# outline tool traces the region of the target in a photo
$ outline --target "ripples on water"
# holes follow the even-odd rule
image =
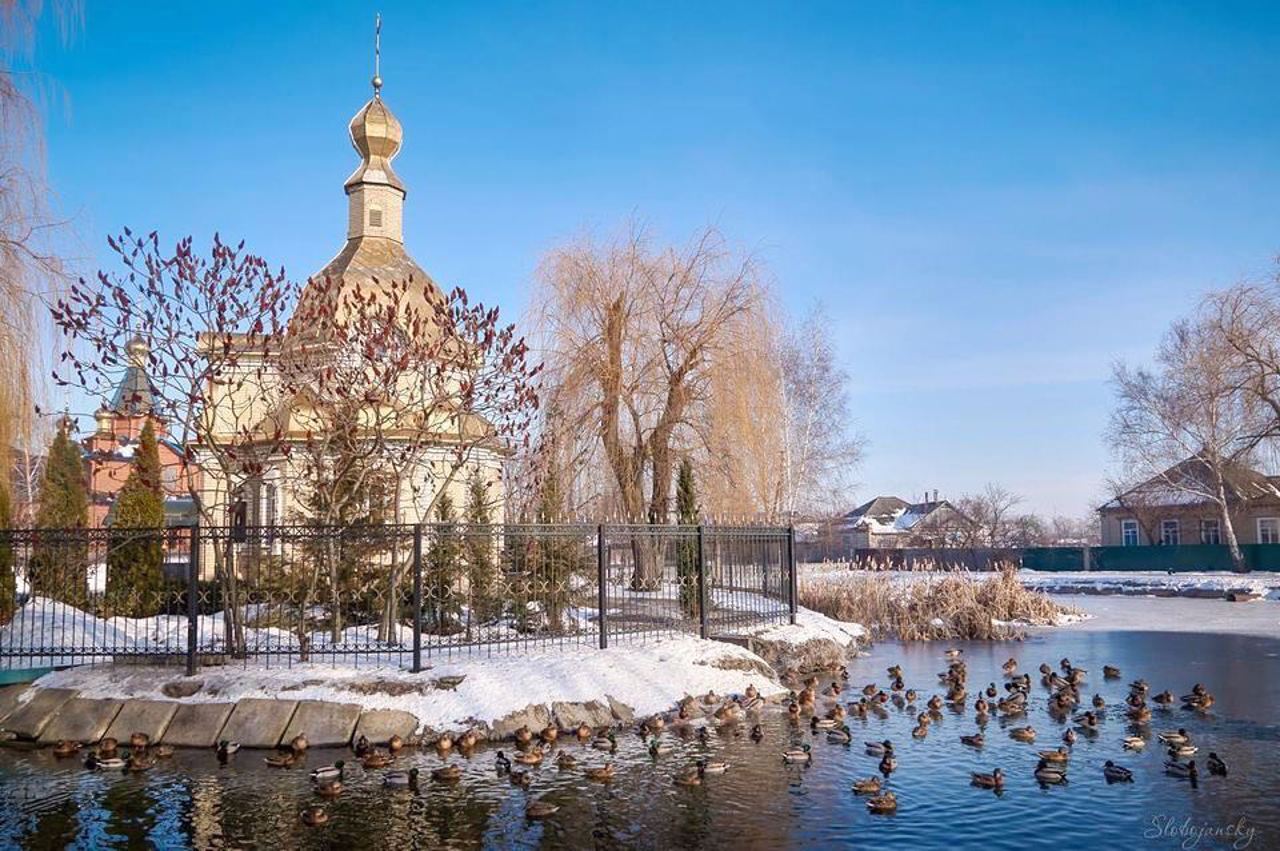
[[[350,768],[341,799],[324,803],[332,819],[325,827],[307,828],[297,819],[301,807],[319,802],[303,769],[268,770],[257,753],[241,751],[227,768],[218,766],[211,753],[181,753],[142,776],[85,772],[76,760],[56,761],[48,751],[0,750],[0,845],[37,847],[294,847],[809,848],[903,844],[921,848],[1024,848],[1037,844],[1090,848],[1181,847],[1185,835],[1151,836],[1157,825],[1222,828],[1240,821],[1256,831],[1251,848],[1280,848],[1280,641],[1242,636],[1112,632],[1050,634],[1027,642],[964,645],[971,695],[990,681],[1003,682],[999,665],[1012,654],[1024,671],[1065,656],[1091,672],[1082,695],[1103,694],[1111,708],[1096,740],[1082,740],[1073,748],[1068,786],[1042,789],[1034,781],[1035,750],[1057,747],[1065,724],[1051,720],[1044,708],[1045,689],[1035,688],[1031,713],[1006,724],[993,717],[981,752],[960,745],[959,736],[977,730],[970,711],[963,716],[945,710],[924,741],[911,739],[912,713],[890,707],[888,718],[851,722],[856,745],[844,748],[791,726],[775,709],[764,717],[765,740],[752,743],[746,727],[716,732],[708,744],[666,733],[676,750],[653,761],[635,733],[619,735],[618,775],[610,785],[587,781],[580,770],[561,772],[548,757],[529,790],[516,789],[493,773],[493,749],[478,750],[471,758],[453,757],[465,770],[461,782],[444,787],[425,778],[441,761],[428,751],[407,754],[396,767],[421,766],[425,780],[419,793],[383,791],[379,773]],[[1153,742],[1144,753],[1125,753],[1119,743],[1128,730],[1121,706],[1129,681],[1138,677],[1180,695],[1201,681],[1218,697],[1212,715],[1156,710],[1150,731],[1186,726],[1200,747],[1199,764],[1214,749],[1231,765],[1227,779],[1203,775],[1197,788],[1163,774],[1163,751]],[[888,643],[852,664],[850,685],[888,682],[883,669],[897,661],[923,700],[939,689],[936,674],[945,668],[940,645]],[[901,765],[888,784],[900,798],[899,814],[875,817],[849,789],[854,779],[875,773],[878,758],[864,754],[862,740],[893,739]],[[732,763],[729,771],[692,788],[676,787],[671,779],[703,754]],[[1000,796],[968,786],[969,772],[997,766],[1008,774],[1006,793]],[[813,742],[812,766],[784,767],[778,754],[794,738]],[[1100,767],[1109,758],[1134,770],[1136,783],[1106,785]],[[537,797],[562,806],[544,823],[525,820],[524,805]],[[1010,740],[1005,728],[1030,724],[1041,734],[1034,746]],[[560,744],[586,764],[602,764],[606,756],[574,742]],[[311,767],[343,757],[343,752],[312,751]],[[1124,678],[1103,682],[1103,663],[1121,666]],[[1230,847],[1206,838],[1197,847]]]

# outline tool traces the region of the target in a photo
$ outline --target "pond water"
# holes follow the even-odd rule
[[[960,745],[959,736],[977,730],[971,711],[961,715],[945,709],[925,740],[912,739],[913,713],[890,706],[886,717],[852,722],[855,746],[832,745],[772,707],[762,718],[764,740],[753,742],[746,726],[716,731],[706,743],[665,732],[674,752],[652,759],[635,733],[620,734],[616,778],[607,785],[587,780],[580,770],[560,771],[549,758],[526,791],[495,775],[493,748],[450,759],[464,768],[460,782],[443,786],[425,778],[418,793],[384,791],[379,772],[349,768],[342,797],[324,804],[331,818],[324,827],[305,827],[297,815],[304,806],[319,803],[304,769],[267,769],[260,753],[242,752],[221,768],[210,753],[180,753],[146,774],[89,773],[75,760],[58,761],[47,751],[0,750],[0,845],[37,847],[293,847],[796,848],[873,846],[1023,848],[1038,844],[1100,848],[1280,847],[1280,641],[1263,636],[1099,629],[1095,627],[1038,634],[1023,642],[962,644],[970,671],[970,690],[1003,680],[998,666],[1013,655],[1027,671],[1065,656],[1090,672],[1085,694],[1101,693],[1111,708],[1096,739],[1082,738],[1074,747],[1066,786],[1041,788],[1032,777],[1037,749],[1057,747],[1064,726],[1045,711],[1045,690],[1037,685],[1028,717],[1008,722],[990,720],[981,752]],[[1124,752],[1120,739],[1130,731],[1120,704],[1135,677],[1180,695],[1200,681],[1217,696],[1211,715],[1178,710],[1156,711],[1146,753]],[[935,674],[945,668],[941,645],[884,643],[850,665],[851,684],[886,683],[885,667],[901,663],[908,683],[926,696],[940,691]],[[1199,763],[1213,749],[1231,766],[1228,778],[1204,775],[1196,786],[1165,775],[1155,731],[1185,726],[1200,747]],[[872,815],[849,787],[854,779],[875,774],[878,758],[865,754],[861,742],[888,738],[896,744],[900,766],[887,783],[900,798],[896,816]],[[674,785],[673,777],[703,755],[730,762],[730,770],[689,788]],[[969,786],[969,772],[998,766],[1009,776],[1001,796]],[[807,768],[784,766],[779,753],[793,741],[811,742],[814,758]],[[1101,770],[1107,758],[1134,770],[1135,783],[1107,785]],[[394,767],[432,769],[442,763],[431,751],[403,755]],[[527,821],[524,806],[535,797],[561,806],[545,821]],[[605,755],[575,742],[559,745],[590,766],[604,763]],[[1035,745],[1012,741],[1005,728],[1028,724],[1040,733]],[[344,753],[313,751],[306,762],[313,767],[342,757]],[[1125,677],[1103,681],[1102,664],[1118,665]]]

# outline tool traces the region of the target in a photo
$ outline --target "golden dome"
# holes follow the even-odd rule
[[[401,124],[376,93],[374,97],[359,110],[350,122],[349,133],[353,146],[362,159],[362,163],[346,181],[345,186],[349,192],[356,184],[385,184],[404,192],[406,188],[394,171],[390,162],[399,151],[403,137]]]

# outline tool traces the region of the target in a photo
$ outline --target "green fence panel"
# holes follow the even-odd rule
[[[1072,571],[1128,571],[1195,572],[1231,571],[1233,567],[1228,549],[1221,545],[1183,545],[1179,546],[1093,547],[1086,552],[1084,548],[1074,547],[1052,548],[1029,548],[1023,552],[1022,567],[1029,570],[1057,572]],[[1280,572],[1280,544],[1246,545],[1241,547],[1250,568],[1257,571]]]
[[[1085,549],[1081,547],[1042,547],[1024,549],[1021,566],[1025,569],[1040,571],[1081,571],[1086,570]]]

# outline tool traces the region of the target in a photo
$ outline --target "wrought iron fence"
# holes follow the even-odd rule
[[[327,527],[297,526],[150,529],[0,530],[0,668],[35,668],[134,661],[185,665],[189,672],[213,664],[293,664],[303,662],[421,668],[425,657],[455,654],[487,654],[578,645],[604,648],[614,641],[642,641],[677,634],[716,637],[752,626],[795,619],[794,534],[786,527],[432,523],[428,524]]]

